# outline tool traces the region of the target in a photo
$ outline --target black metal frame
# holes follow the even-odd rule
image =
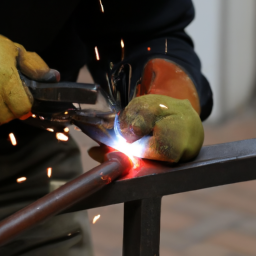
[[[140,200],[129,202],[124,203],[124,219],[123,242],[123,256],[127,256],[136,255],[142,256],[159,255],[160,230],[161,208],[161,197],[156,198],[148,198]]]
[[[72,207],[64,212],[68,212],[82,210],[114,204],[120,203],[124,203],[124,225],[123,248],[123,256],[159,256],[159,250],[160,226],[161,196],[167,195],[234,183],[256,179],[256,139],[247,140],[203,147],[198,157],[192,162],[170,167],[170,165],[149,161],[144,161],[138,171],[135,170],[127,176],[120,179]]]

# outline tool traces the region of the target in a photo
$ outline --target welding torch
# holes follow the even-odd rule
[[[50,193],[17,212],[0,222],[0,246],[5,244],[16,236],[37,224],[61,212],[81,200],[91,195],[106,186],[119,177],[128,173],[133,166],[133,164],[129,157],[120,152],[111,152],[106,155],[107,161],[76,178]]]
[[[134,156],[142,157],[144,148],[144,144],[145,137],[131,144],[126,143],[120,131],[119,118],[119,114],[129,101],[131,73],[131,68],[128,63],[120,69],[117,77],[112,77],[111,81],[108,80],[109,90],[108,94],[98,84],[90,84],[70,82],[48,83],[43,83],[31,80],[19,72],[23,86],[29,89],[33,98],[32,112],[34,117],[27,121],[30,125],[39,121],[38,126],[43,127],[48,130],[57,131],[54,127],[54,124],[73,124],[80,128],[81,131],[97,142],[102,143],[112,148],[126,153],[127,147]]]

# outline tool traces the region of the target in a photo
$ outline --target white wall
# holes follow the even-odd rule
[[[196,17],[192,24],[187,28],[187,32],[192,36],[195,44],[195,49],[201,59],[203,72],[210,82],[214,95],[214,109],[209,121],[214,122],[220,121],[247,101],[251,93],[254,83],[256,67],[255,64],[255,24],[256,4],[254,0],[193,0],[196,11]]]
[[[227,18],[226,31],[227,33],[224,44],[226,62],[224,67],[225,73],[224,83],[225,87],[225,109],[226,113],[229,113],[245,102],[249,98],[254,86],[256,69],[255,64],[256,55],[255,46],[255,31],[256,33],[255,18],[255,0],[226,0],[228,5],[227,12],[228,20]]]

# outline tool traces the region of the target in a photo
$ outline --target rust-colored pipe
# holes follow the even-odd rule
[[[133,165],[129,158],[124,154],[120,152],[112,152],[107,155],[107,161],[69,182],[52,192],[43,197],[0,222],[0,246],[4,244],[22,232],[43,221],[50,217],[55,215],[74,204],[80,200],[94,193],[102,188],[106,185],[131,169]]]

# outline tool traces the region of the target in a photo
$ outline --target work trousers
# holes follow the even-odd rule
[[[10,141],[4,140],[0,140],[0,173],[0,219],[3,219],[32,202],[48,193],[53,185],[56,189],[56,184],[62,184],[78,175],[82,172],[82,168],[79,149],[71,137],[68,142],[58,142],[55,137],[55,133],[46,132],[42,132],[32,138],[25,137],[27,143],[21,142],[22,138],[16,142],[21,143],[23,146],[12,152],[5,154],[5,147],[8,149]],[[0,247],[0,255],[7,256],[75,256],[81,255],[86,256],[92,256],[92,249],[91,245],[89,223],[86,211],[77,212],[64,214],[53,217],[44,222],[39,224],[27,231],[14,238],[6,244]],[[52,167],[52,174],[50,178],[46,168]],[[27,179],[21,183],[16,180],[24,176]]]

